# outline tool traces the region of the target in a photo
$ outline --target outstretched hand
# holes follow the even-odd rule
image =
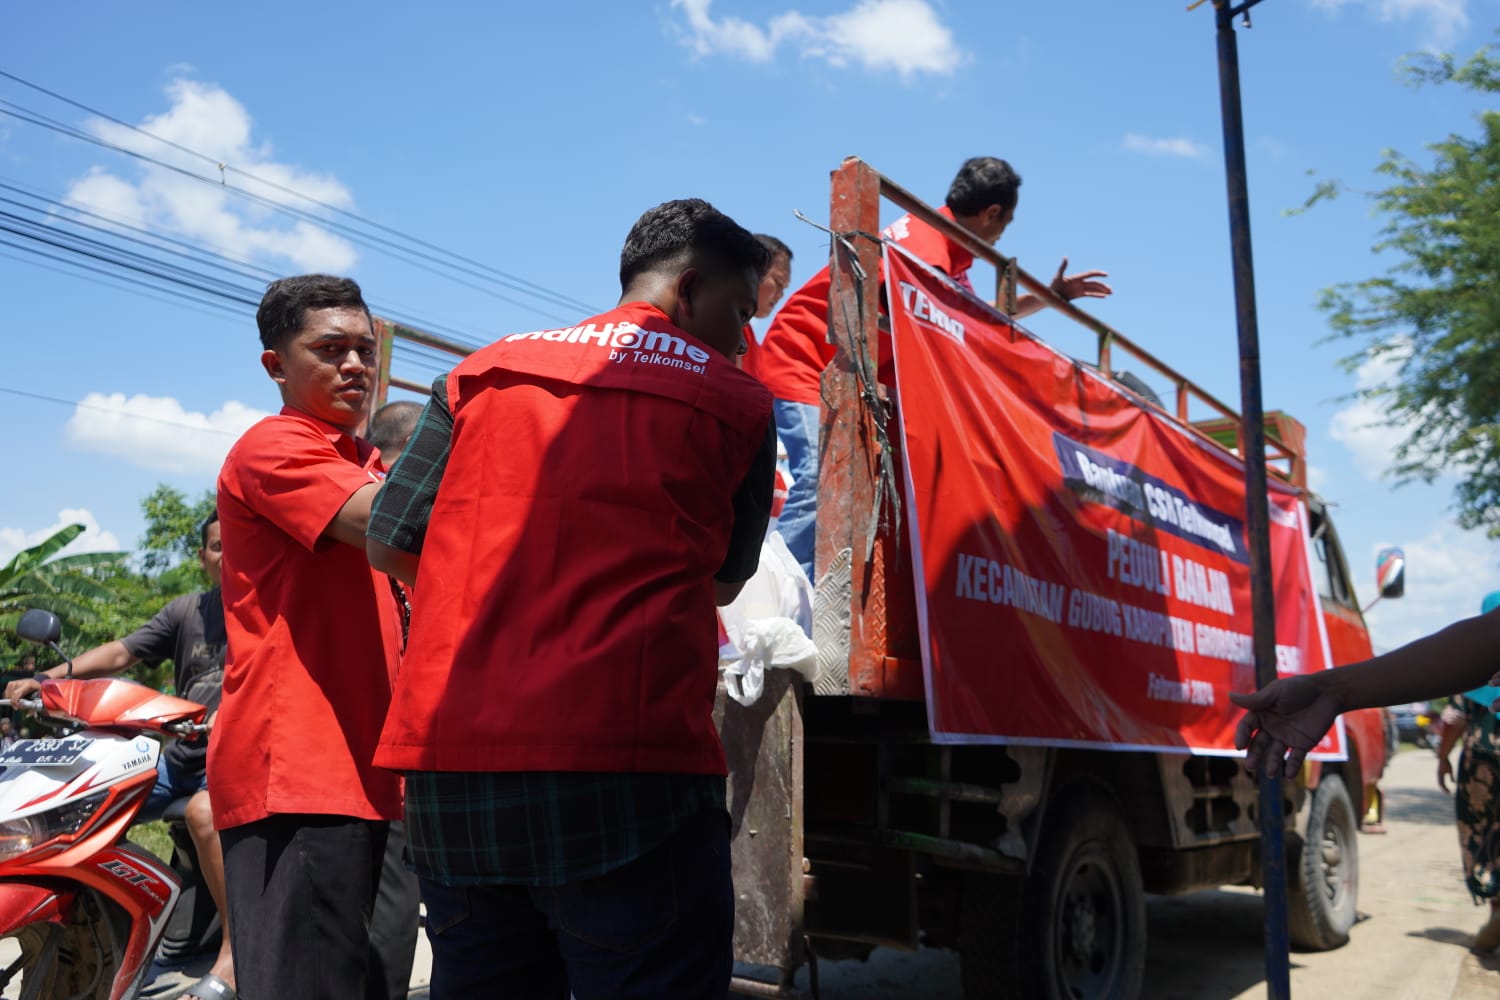
[[[1107,272],[1099,270],[1091,270],[1069,275],[1065,274],[1068,264],[1068,258],[1063,258],[1059,268],[1049,286],[1053,293],[1068,301],[1080,298],[1103,298],[1112,294],[1112,288],[1100,279],[1107,277]]]
[[[1274,775],[1279,766],[1287,778],[1297,775],[1308,752],[1318,744],[1342,710],[1337,700],[1307,676],[1291,676],[1276,680],[1259,691],[1245,694],[1231,692],[1229,696],[1233,703],[1247,710],[1236,729],[1235,746],[1248,751],[1245,766],[1248,773]]]

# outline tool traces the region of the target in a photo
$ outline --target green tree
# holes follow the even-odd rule
[[[17,553],[0,571],[0,628],[13,631],[20,614],[26,609],[36,607],[51,611],[65,620],[83,622],[98,617],[101,603],[111,599],[111,592],[100,583],[96,570],[122,562],[126,554],[122,552],[93,552],[53,558],[86,529],[80,523],[66,526],[36,545]]]
[[[73,639],[93,627],[105,624],[111,615],[115,594],[107,581],[122,571],[126,552],[91,552],[58,557],[58,553],[86,529],[80,523],[66,526],[36,545],[17,553],[0,571],[0,631],[9,641],[4,645],[13,654],[22,644],[13,633],[21,613],[30,608],[41,608],[57,614],[64,622],[66,636]]]
[[[1350,370],[1373,358],[1386,358],[1397,366],[1391,382],[1361,392],[1383,406],[1391,424],[1411,428],[1397,449],[1391,473],[1398,482],[1428,481],[1445,472],[1461,477],[1456,492],[1458,519],[1465,528],[1484,527],[1491,537],[1500,537],[1500,113],[1486,110],[1478,115],[1476,136],[1451,135],[1428,146],[1432,162],[1425,166],[1394,151],[1386,151],[1377,170],[1389,185],[1369,195],[1385,222],[1374,250],[1395,260],[1383,275],[1326,289],[1320,302],[1336,334],[1365,341],[1358,351],[1343,361]],[[1500,93],[1500,60],[1489,45],[1461,64],[1449,56],[1411,56],[1405,68],[1413,85],[1452,85],[1479,93]],[[1308,204],[1338,193],[1340,186],[1335,182],[1321,184]]]
[[[142,568],[148,573],[157,573],[185,563],[194,564],[201,542],[200,526],[215,509],[215,497],[211,491],[206,491],[195,501],[189,502],[185,494],[165,484],[160,484],[140,502],[147,524],[140,548]]]
[[[161,483],[140,502],[147,524],[136,561],[129,560],[126,553],[93,553],[53,558],[84,529],[81,525],[70,525],[0,568],[0,668],[11,666],[28,646],[13,632],[19,613],[32,606],[56,612],[64,623],[62,649],[74,654],[122,637],[136,630],[172,599],[208,585],[196,556],[201,543],[201,524],[214,509],[214,496],[209,491],[191,503],[182,492]],[[158,688],[171,681],[170,663],[142,663],[130,670],[131,677]],[[35,650],[40,668],[52,665],[57,658],[48,650]]]

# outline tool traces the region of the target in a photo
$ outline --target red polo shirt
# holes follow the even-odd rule
[[[826,266],[790,297],[775,316],[764,340],[742,359],[742,368],[760,379],[778,400],[818,405],[821,373],[835,355],[835,348],[826,340],[831,281],[830,269]],[[973,290],[966,275],[975,258],[970,252],[933,227],[906,214],[884,230],[881,234],[945,273],[967,289]],[[951,220],[952,212],[945,206],[938,211]],[[890,353],[887,346],[881,354],[888,359]]]
[[[388,577],[371,570],[363,550],[322,537],[326,528],[353,493],[385,473],[374,447],[302,412],[286,407],[248,430],[228,453],[217,483],[223,554],[223,584],[228,642],[222,701],[207,762],[216,827],[223,829],[284,813],[332,814],[368,819],[400,818],[399,777],[372,764],[398,661],[401,624]]]

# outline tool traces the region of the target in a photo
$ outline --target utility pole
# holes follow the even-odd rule
[[[1235,18],[1242,17],[1245,28],[1250,26],[1249,10],[1262,0],[1244,0],[1236,5],[1226,0],[1214,0],[1221,104],[1237,324],[1242,415],[1241,454],[1245,468],[1253,621],[1253,644],[1258,688],[1276,680],[1274,595],[1269,542],[1268,490],[1260,359]],[[1259,818],[1265,913],[1265,954],[1267,995],[1270,1000],[1290,1000],[1283,778],[1279,767],[1274,776],[1259,779]]]

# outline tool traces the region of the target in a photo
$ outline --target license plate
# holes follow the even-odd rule
[[[0,752],[0,768],[18,765],[43,766],[63,766],[73,764],[93,741],[87,738],[41,738],[17,741],[9,750]]]

